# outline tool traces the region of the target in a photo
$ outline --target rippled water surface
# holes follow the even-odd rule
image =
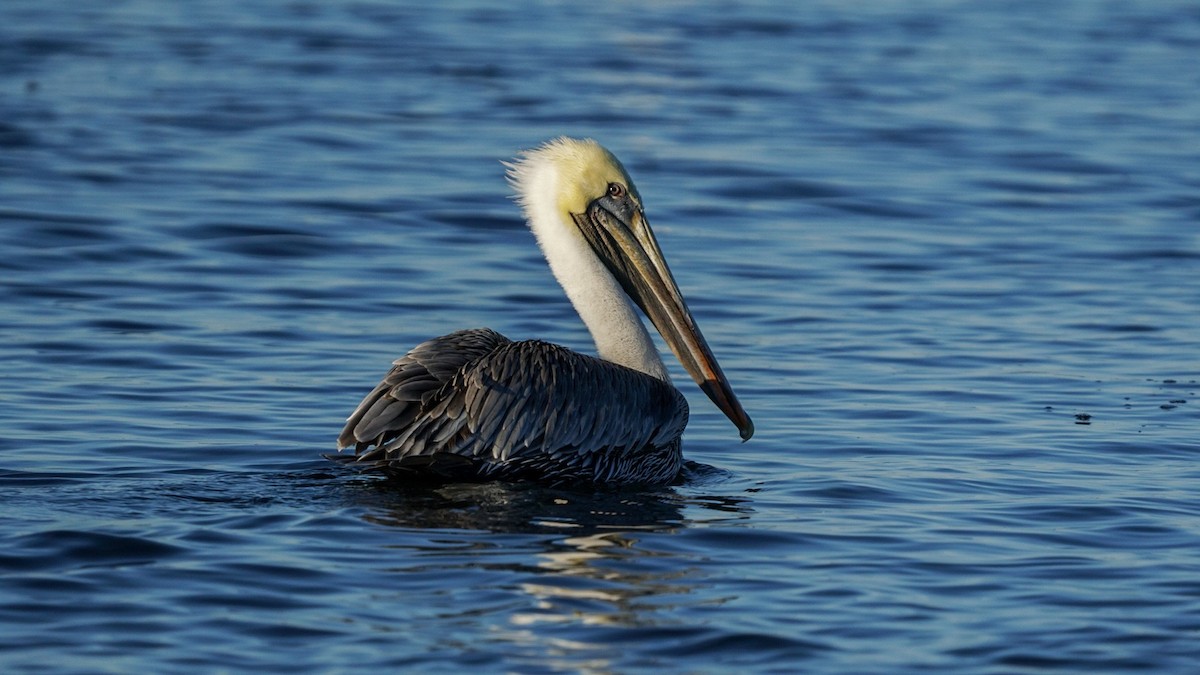
[[[0,26],[0,670],[141,672],[395,669],[496,672],[1196,672],[1200,648],[1200,12],[1193,2],[567,3],[203,2],[5,0]],[[478,325],[589,350],[589,338],[552,279],[510,199],[499,160],[561,133],[598,137],[634,174],[675,275],[759,431],[747,445],[671,361],[694,410],[684,451],[695,464],[680,487],[599,494],[504,485],[397,488],[322,460],[347,414],[396,357],[424,338]]]

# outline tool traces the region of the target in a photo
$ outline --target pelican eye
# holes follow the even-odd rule
[[[626,193],[625,187],[619,183],[614,182],[607,185],[607,195],[611,198],[618,199],[624,197]]]

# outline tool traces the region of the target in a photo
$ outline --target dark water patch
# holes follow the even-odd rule
[[[902,495],[873,486],[861,485],[836,485],[802,491],[803,498],[816,500],[828,505],[832,504],[849,505],[861,502],[872,502],[889,503],[910,501]]]
[[[32,300],[46,300],[60,302],[82,302],[102,299],[105,294],[98,292],[85,290],[80,288],[68,288],[53,284],[49,285],[40,283],[7,283],[0,287],[0,293],[13,298]],[[41,265],[34,268],[40,269]]]
[[[1097,257],[1103,260],[1113,260],[1126,262],[1131,261],[1152,261],[1159,260],[1174,263],[1183,263],[1200,259],[1200,247],[1194,250],[1184,249],[1156,248],[1133,248],[1098,253]]]
[[[774,532],[754,529],[733,527],[735,528],[707,529],[689,532],[688,538],[692,545],[708,549],[739,549],[752,550],[761,555],[770,555],[771,551],[781,552],[788,551],[797,552],[809,547],[816,547],[818,538],[815,534],[802,534],[794,532]]]
[[[337,63],[338,59],[327,56],[329,52],[345,51],[354,52],[373,49],[381,45],[378,40],[361,35],[352,35],[331,30],[324,31],[299,27],[260,29],[264,36],[273,39],[280,39],[295,42],[301,51],[321,53],[325,61],[331,64],[327,68]]]
[[[436,206],[443,207],[447,204],[452,204],[457,209],[469,209],[475,212],[490,210],[494,210],[498,204],[502,204],[503,214],[520,219],[518,215],[519,210],[511,198],[511,190],[501,186],[497,183],[498,190],[493,190],[473,192],[456,190],[447,192],[438,200]],[[492,176],[498,180],[502,174],[503,167],[498,165],[494,173],[490,171],[485,175]]]
[[[465,63],[461,64],[443,64],[433,63],[431,70],[432,75],[447,76],[458,79],[469,80],[492,80],[504,78],[509,74],[506,70],[494,64]],[[613,68],[620,70],[619,66]]]
[[[735,101],[739,99],[769,99],[773,98],[791,101],[795,95],[787,89],[746,83],[741,83],[705,88],[705,93],[710,95],[716,100],[722,100]],[[718,107],[713,109],[722,111],[727,115],[732,114],[733,108],[729,107]]]
[[[804,180],[771,178],[760,180],[729,180],[710,190],[711,193],[730,198],[765,200],[823,200],[845,196],[842,189],[831,184]]]
[[[635,167],[650,170],[668,171],[673,175],[703,178],[722,179],[728,178],[751,179],[769,178],[781,179],[779,173],[755,164],[728,158],[720,160],[704,160],[693,158],[665,163],[654,158],[645,158]]]
[[[624,124],[633,127],[645,124],[651,124],[660,121],[656,116],[649,114],[636,114],[626,109],[613,109],[612,103],[604,106],[590,107],[583,109],[570,109],[557,113],[540,110],[522,115],[522,119],[537,127],[559,129],[583,129],[603,127],[618,119]]]
[[[476,212],[431,212],[424,214],[428,219],[434,222],[472,230],[511,230],[524,231],[526,226],[523,220],[515,214],[511,216],[499,216]]]
[[[252,238],[262,237],[303,235],[308,233],[292,228],[259,225],[244,223],[236,223],[217,222],[213,223],[204,223],[187,228],[183,233],[189,238],[200,240]]]
[[[248,257],[264,259],[293,258],[305,258],[321,256],[328,252],[329,245],[326,237],[308,234],[289,235],[276,234],[263,236],[246,236],[214,241],[209,245],[213,250],[237,254]]]
[[[682,519],[681,504],[677,496],[670,492],[600,492],[555,490],[525,485],[490,484],[453,484],[442,487],[424,487],[391,480],[374,480],[358,485],[358,489],[369,487],[359,504],[372,507],[372,512],[365,517],[372,522],[392,526],[445,527],[508,532],[551,532],[566,531],[584,533],[632,527],[655,529],[675,526]]]
[[[832,39],[853,33],[862,28],[858,22],[831,17],[823,18],[809,16],[793,18],[776,15],[771,17],[730,17],[726,20],[710,20],[706,22],[697,17],[684,24],[685,34],[688,38],[699,39],[703,44],[713,40],[719,40],[731,35],[734,30],[753,38],[783,36],[794,33],[804,36]]]
[[[1163,327],[1135,323],[1121,324],[1081,323],[1077,324],[1071,324],[1066,327],[1077,330],[1114,333],[1153,333],[1162,331]]]
[[[712,658],[723,667],[737,667],[770,666],[781,663],[802,663],[812,657],[835,648],[833,644],[813,639],[802,639],[798,637],[739,631],[688,631],[665,628],[652,629],[642,631],[635,639],[650,641],[656,645],[650,652],[658,656],[673,659],[688,657]]]
[[[981,179],[973,182],[980,187],[987,188],[1006,193],[1045,195],[1064,194],[1074,194],[1104,189],[1106,187],[1098,184],[1089,186],[1076,181],[1053,182],[1049,181],[990,179]]]
[[[301,285],[296,286],[288,285],[263,289],[275,298],[286,298],[298,302],[294,303],[283,302],[270,304],[282,310],[293,308],[304,308],[306,303],[326,302],[331,303],[341,303],[346,301],[347,294],[345,288],[340,287],[322,288],[314,288]],[[295,337],[281,332],[272,334],[276,337],[281,338]],[[254,331],[242,333],[250,337]],[[264,336],[271,336],[271,333],[263,333]],[[403,275],[396,274],[397,279]]]
[[[19,149],[33,147],[39,144],[36,135],[31,131],[11,123],[0,122],[0,148],[10,149]]]
[[[1106,521],[1111,519],[1124,517],[1125,511],[1119,508],[1102,505],[1083,504],[1066,506],[1056,504],[1019,507],[1018,511],[1023,516],[1032,520],[1065,523],[1075,523],[1091,521]]]
[[[884,261],[872,263],[866,263],[863,268],[875,271],[902,274],[926,274],[939,271],[941,268],[936,261],[916,262],[915,260],[906,262],[900,261]]]
[[[226,339],[195,340],[191,339],[183,339],[164,342],[155,346],[155,350],[165,359],[183,363],[195,363],[201,360],[230,359],[252,359],[261,346],[255,342],[241,342],[241,344],[230,344],[227,336]],[[289,335],[290,339],[294,339],[294,335]]]
[[[331,133],[308,132],[294,134],[293,138],[296,142],[321,148],[327,149],[351,151],[362,148],[364,144],[362,140],[349,135],[335,135]]]
[[[303,211],[316,210],[355,215],[374,215],[406,210],[405,204],[376,200],[352,200],[316,199],[303,198],[288,202],[288,206]]]
[[[71,530],[49,530],[22,536],[9,541],[6,552],[0,560],[0,565],[10,570],[38,570],[82,568],[99,566],[114,567],[133,565],[146,565],[181,555],[185,549],[141,537]]]
[[[1127,169],[1114,165],[1093,161],[1071,153],[1035,151],[1008,152],[1001,155],[1004,163],[1015,168],[1055,172],[1066,174],[1106,176],[1111,175],[1122,175],[1127,173]]]
[[[894,145],[922,148],[939,148],[945,150],[952,150],[960,147],[963,136],[962,130],[955,127],[936,125],[922,125],[918,126],[872,129],[867,135],[871,142],[876,142]]]
[[[547,288],[545,292],[536,294],[527,292],[521,292],[507,293],[499,298],[507,305],[516,306],[526,305],[533,306],[552,304],[560,306],[567,301],[557,293],[557,289],[551,288]],[[560,312],[554,312],[554,316],[561,316]]]
[[[83,263],[103,263],[107,265],[120,266],[115,269],[131,269],[137,267],[174,263],[190,260],[188,253],[160,246],[137,244],[126,241],[118,241],[113,243],[88,246],[71,251],[71,259]],[[118,276],[121,272],[114,272],[114,276]]]
[[[88,170],[71,173],[72,177],[80,180],[99,185],[112,185],[127,182],[130,178],[119,171]]]
[[[853,198],[841,198],[821,199],[819,203],[823,206],[852,213],[885,218],[906,219],[927,219],[933,216],[933,212],[931,211],[914,208],[909,205],[905,205],[876,198],[864,197],[860,195]]]
[[[1188,193],[1180,193],[1178,194],[1165,194],[1167,195],[1155,194],[1146,201],[1146,205],[1156,207],[1169,209],[1188,210],[1195,211],[1200,209],[1200,196]]]
[[[27,471],[0,469],[0,488],[21,486],[42,487],[73,485],[90,482],[96,479],[95,475],[87,473],[40,471]]]
[[[139,115],[140,121],[150,127],[164,127],[193,132],[224,134],[239,134],[257,132],[276,127],[283,127],[305,121],[297,113],[290,111],[283,111],[243,101],[227,101],[210,107],[202,112],[147,112]]]
[[[1116,661],[1106,656],[1090,657],[1074,654],[1058,657],[1045,654],[1036,654],[1024,651],[1020,648],[1009,648],[992,660],[994,664],[1004,667],[1038,670],[1055,670],[1085,668],[1114,669],[1136,671],[1148,668],[1153,669],[1157,659],[1127,659]]]
[[[325,255],[329,250],[329,243],[325,236],[293,228],[255,225],[239,223],[206,223],[188,228],[184,234],[189,238],[205,242],[205,246],[211,250],[262,259],[285,258],[304,258]]]
[[[1062,212],[1075,211],[1075,206],[1068,201],[1034,196],[1014,197],[1001,197],[979,198],[975,200],[979,206],[1009,210],[1013,212],[1036,211],[1055,211]]]
[[[106,318],[88,321],[87,325],[92,328],[103,331],[121,334],[139,334],[179,330],[184,327],[178,324],[154,323],[130,319]]]
[[[503,95],[496,98],[496,107],[501,110],[510,110],[513,112],[523,114],[538,110],[554,102],[551,98],[539,96],[515,95]]]
[[[99,41],[91,41],[49,33],[33,37],[20,37],[5,41],[5,47],[0,50],[0,63],[6,63],[12,68],[11,72],[30,72],[41,62],[55,57],[70,56],[92,57],[99,58],[107,55]]]
[[[30,211],[11,209],[0,209],[0,219],[9,222],[28,222],[42,224],[49,224],[63,227],[64,231],[73,233],[78,232],[81,237],[88,238],[93,233],[103,231],[97,228],[113,225],[114,221],[111,219],[85,215],[42,211]],[[53,228],[46,228],[43,232],[53,232]]]

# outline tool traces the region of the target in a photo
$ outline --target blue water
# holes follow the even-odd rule
[[[1197,672],[1200,653],[1200,11],[1193,2],[585,3],[202,2],[5,0],[0,16],[0,671],[11,672],[364,671],[575,673],[667,672],[980,673]],[[395,358],[422,339],[474,325],[589,349],[588,337],[546,269],[504,183],[500,160],[562,133],[598,137],[631,169],[679,284],[759,432],[748,444],[671,362],[694,411],[683,449],[696,464],[678,488],[594,494],[504,484],[403,490],[323,461],[345,417]]]

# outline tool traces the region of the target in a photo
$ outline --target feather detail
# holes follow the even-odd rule
[[[423,343],[395,362],[392,369],[352,414],[338,442],[344,447],[353,447],[361,465],[404,477],[429,472],[464,479],[531,479],[554,483],[658,483],[672,481],[682,463],[679,439],[687,420],[687,402],[671,384],[644,373],[541,341],[512,342],[487,328],[454,333]],[[419,461],[413,458],[444,455],[461,458],[452,462]]]

